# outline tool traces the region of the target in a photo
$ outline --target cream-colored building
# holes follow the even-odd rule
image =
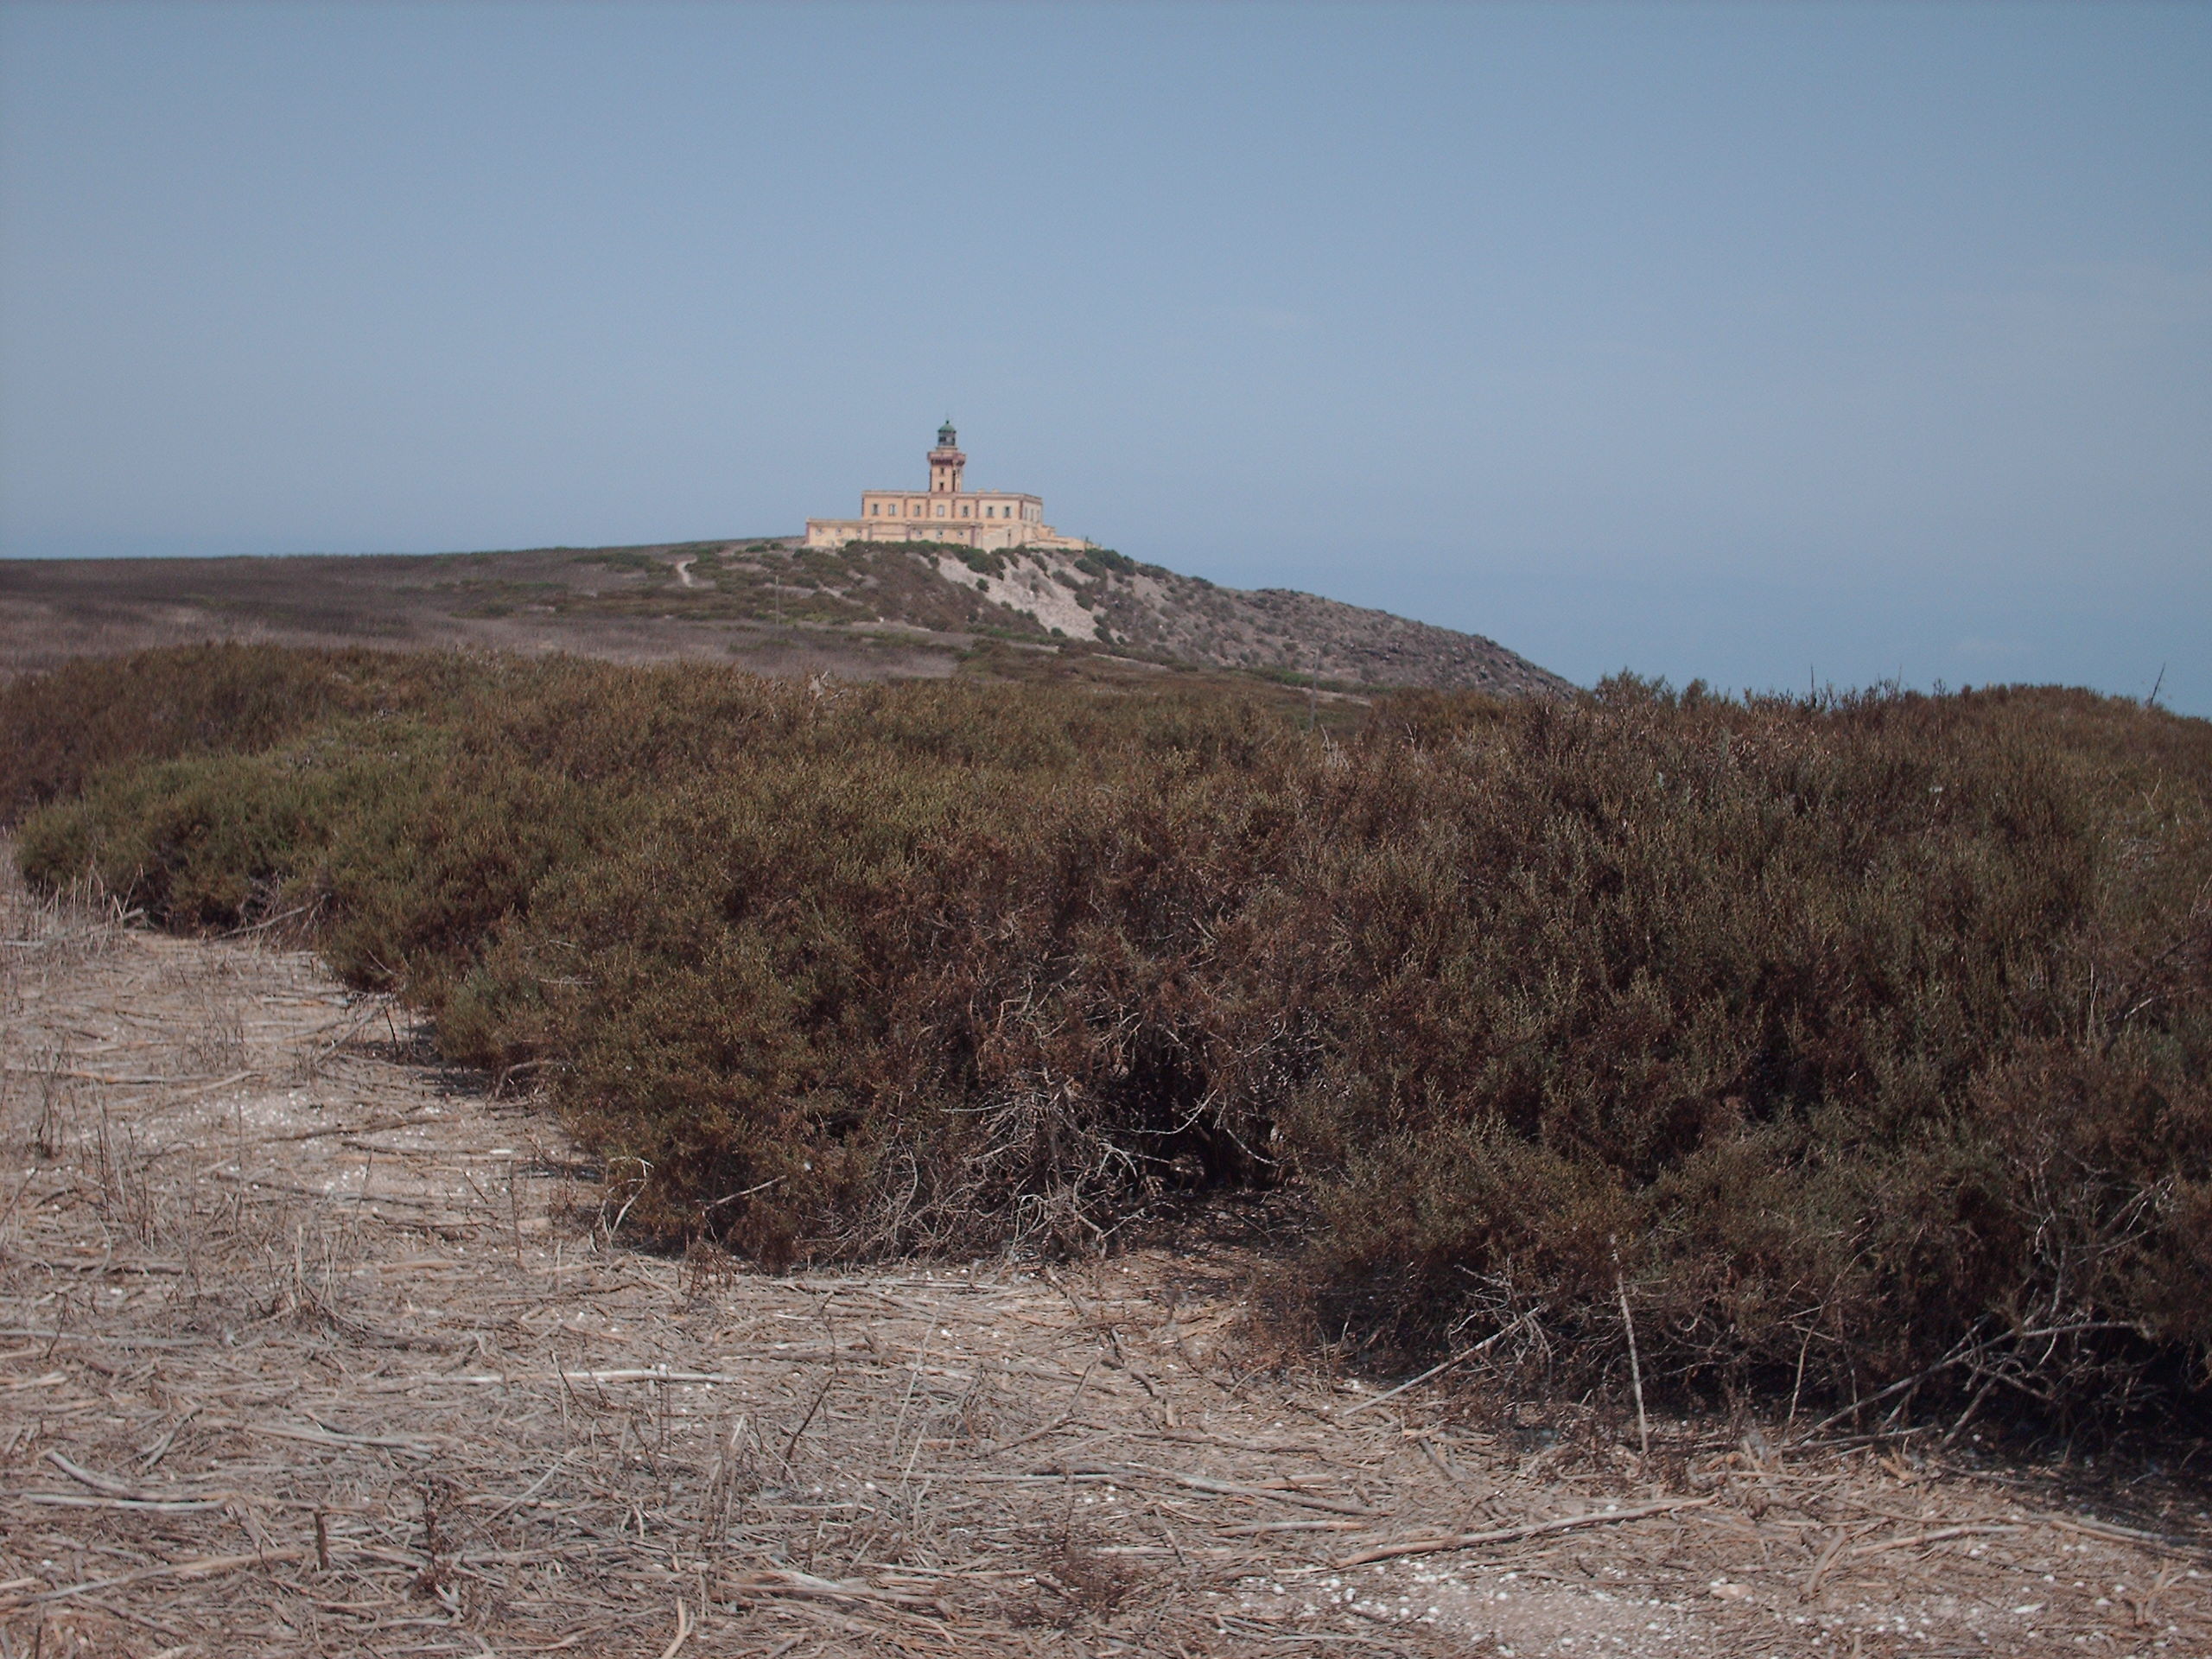
[[[930,484],[925,491],[864,491],[860,517],[851,520],[808,519],[804,544],[810,548],[840,547],[853,542],[937,541],[988,550],[1028,546],[1079,552],[1092,545],[1083,538],[1064,536],[1043,522],[1041,499],[1027,493],[992,491],[966,492],[962,486],[966,457],[957,447],[957,433],[949,420],[938,431],[937,446],[927,454]]]

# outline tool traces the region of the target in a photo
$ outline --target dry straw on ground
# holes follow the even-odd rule
[[[2131,1529],[2059,1502],[2054,1471],[1967,1471],[1905,1441],[1791,1444],[1782,1427],[1652,1423],[1652,1452],[1596,1416],[1472,1409],[1459,1370],[1395,1392],[1291,1363],[1254,1340],[1243,1298],[1254,1259],[1218,1241],[1050,1273],[1007,1262],[775,1278],[632,1251],[620,1233],[621,1185],[585,1180],[550,1122],[435,1067],[400,1012],[339,989],[308,958],[251,938],[198,943],[157,938],[90,906],[34,902],[7,878],[0,920],[0,1655],[524,1654],[638,1655],[1194,1655],[2200,1653],[2212,1649],[2202,1517],[2155,1482],[2132,1490]]]

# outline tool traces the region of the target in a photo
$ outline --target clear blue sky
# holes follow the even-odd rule
[[[2140,696],[2164,663],[2171,704],[2212,715],[2212,10],[2193,6],[592,5],[8,5],[0,8],[0,552],[16,556],[444,550],[766,534],[854,510],[861,487],[914,482],[936,423],[957,418],[976,483],[1039,492],[1058,527],[1226,583],[1302,587],[1489,634],[1585,683],[1616,667],[1739,687],[2060,679]]]

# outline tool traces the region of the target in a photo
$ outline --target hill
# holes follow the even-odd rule
[[[960,671],[1013,671],[1042,652],[1093,676],[1182,668],[1356,688],[1407,687],[1563,695],[1569,683],[1489,639],[1288,589],[1234,590],[1105,550],[987,552],[935,543],[862,544],[827,551],[767,538],[594,549],[556,549],[447,555],[0,562],[0,675],[37,670],[73,657],[216,639],[305,645],[470,645],[534,652],[558,650],[624,662],[711,658],[772,673],[828,671],[861,678],[940,677]]]

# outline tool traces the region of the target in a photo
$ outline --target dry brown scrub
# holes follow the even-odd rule
[[[155,937],[83,905],[32,902],[8,874],[0,908],[0,1655],[497,1654],[1209,1654],[2205,1652],[2212,1643],[2200,1524],[2156,1481],[2126,1490],[2133,1534],[2059,1501],[2082,1468],[1967,1472],[1916,1440],[1790,1445],[1778,1426],[1655,1423],[1648,1456],[1626,1423],[1452,1397],[1447,1376],[1395,1393],[1303,1369],[1252,1343],[1243,1300],[1257,1258],[1231,1239],[1039,1276],[1008,1264],[780,1279],[633,1252],[621,1236],[621,1194],[584,1180],[547,1122],[426,1062],[415,1030],[384,1000],[348,996],[307,957],[249,938],[195,943]]]
[[[1395,697],[1340,742],[1239,697],[1099,697],[1058,686],[797,688],[708,670],[219,649],[146,656],[0,688],[0,801],[25,804],[22,868],[49,891],[92,874],[167,927],[205,931],[302,916],[339,976],[430,1014],[442,1056],[543,1084],[625,1188],[632,1232],[719,1242],[771,1267],[1046,1245],[1077,1252],[1211,1191],[1278,1189],[1308,1200],[1315,1322],[1425,1363],[1471,1342],[1522,1348],[1554,1396],[1630,1388],[1622,1299],[1643,1325],[1643,1384],[1695,1409],[1743,1396],[1894,1414],[1853,1427],[2000,1423],[2054,1443],[2183,1421],[2203,1407],[2212,1320],[2212,727],[2061,689],[1730,702],[1622,680],[1581,702]]]

